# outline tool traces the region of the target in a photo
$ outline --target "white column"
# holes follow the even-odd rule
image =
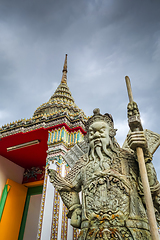
[[[59,215],[58,228],[58,235],[57,239],[60,240],[61,240],[61,235],[62,221],[62,217],[63,203],[60,197],[59,211]],[[61,176],[64,177],[65,175],[65,167],[63,163],[61,166]]]
[[[73,228],[70,224],[71,220],[69,218],[68,220],[68,227],[67,236],[67,240],[72,240],[73,238]]]

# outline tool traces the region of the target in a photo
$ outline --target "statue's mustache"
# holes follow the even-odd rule
[[[110,140],[105,138],[97,138],[90,142],[90,152],[93,159],[95,160],[95,152],[101,160],[103,158],[103,156],[102,152],[104,152],[105,156],[106,155],[111,159],[112,159],[111,155],[107,148],[110,146]]]

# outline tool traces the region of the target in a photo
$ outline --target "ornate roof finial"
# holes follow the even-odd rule
[[[63,83],[67,84],[67,55],[66,53],[65,58],[63,69],[62,71],[63,73],[61,83]]]

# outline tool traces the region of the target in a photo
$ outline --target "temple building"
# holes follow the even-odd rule
[[[57,170],[62,176],[66,175],[70,168],[68,164],[65,160],[64,156],[75,144],[83,140],[85,133],[85,122],[87,118],[83,111],[77,107],[67,84],[67,55],[66,55],[60,84],[47,103],[42,104],[34,113],[32,118],[19,120],[1,127],[0,132],[0,239],[3,240],[55,240],[77,240],[78,230],[70,226],[70,220],[66,217],[67,210],[61,200],[58,193],[51,184],[46,169],[51,168]]]

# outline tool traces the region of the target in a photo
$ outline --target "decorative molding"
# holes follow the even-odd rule
[[[43,122],[39,123],[39,120],[38,120],[31,124],[27,124],[27,122],[23,121],[22,121],[20,125],[18,125],[15,127],[9,125],[7,126],[2,126],[2,128],[0,130],[0,138],[1,138],[19,133],[24,133],[32,131],[37,129],[44,128],[46,129],[57,125],[65,123],[70,129],[78,127],[80,127],[83,129],[85,129],[85,126],[83,120],[79,118],[75,120],[73,119],[69,119],[68,116],[65,115],[63,116],[52,119],[54,120],[50,119],[49,120],[43,119]]]
[[[53,156],[52,156],[48,158],[47,159],[46,165],[49,165],[51,161],[53,164],[55,162],[57,166],[58,164],[58,166],[62,165],[63,161],[63,159],[61,155],[57,156],[57,155]]]
[[[53,210],[52,222],[51,229],[51,238],[49,239],[53,240],[57,240],[58,234],[58,227],[59,211],[60,197],[58,191],[55,189],[54,195]],[[61,173],[61,166],[57,166],[57,171],[60,175]]]
[[[63,204],[62,216],[62,220],[61,235],[61,240],[67,240],[67,236],[68,224],[68,217],[66,216],[67,210],[65,205]],[[65,174],[66,176],[69,171],[69,168],[65,166]]]
[[[44,210],[45,199],[46,193],[47,182],[48,172],[47,173],[48,167],[46,167],[45,176],[43,188],[42,198],[41,202],[41,206],[39,218],[38,231],[37,236],[37,240],[40,240],[41,237],[42,225]]]
[[[63,142],[68,145],[73,145],[78,142],[83,141],[84,137],[84,136],[81,132],[80,130],[72,132],[70,132],[63,126],[62,128],[58,128],[57,130],[57,128],[51,131],[48,131],[49,136],[48,137],[48,145],[53,144],[60,142]]]
[[[67,233],[68,223],[68,219],[66,215],[66,207],[63,203],[62,214],[62,219],[61,234],[61,240],[67,240]]]
[[[73,228],[73,240],[78,240],[79,230],[75,228]]]

